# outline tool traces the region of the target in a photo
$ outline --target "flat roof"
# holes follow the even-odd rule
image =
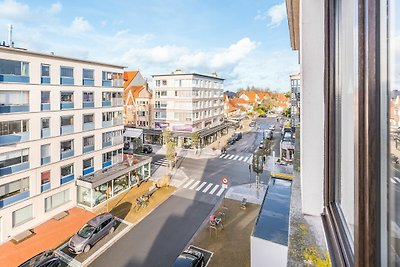
[[[286,246],[288,245],[289,218],[291,195],[291,181],[275,178],[271,178],[270,182],[269,182],[267,191],[264,198],[253,232],[253,236]]]
[[[225,79],[209,75],[200,74],[196,73],[172,73],[170,74],[160,74],[152,75],[153,79],[155,77],[172,76],[183,76],[187,75],[198,76],[209,78],[223,80],[221,81],[225,80]]]
[[[112,64],[107,63],[81,59],[70,57],[56,55],[51,53],[37,52],[32,51],[22,48],[16,48],[4,46],[0,46],[0,51],[2,50],[6,51],[10,51],[22,54],[27,54],[57,59],[74,61],[78,62],[94,64],[111,67],[118,68],[126,68],[128,67],[124,66]]]

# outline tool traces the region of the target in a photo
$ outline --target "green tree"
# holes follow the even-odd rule
[[[176,146],[175,142],[174,141],[170,141],[166,143],[166,158],[170,163],[175,162]],[[169,166],[172,167],[172,165]]]
[[[263,100],[260,105],[262,109],[266,112],[269,112],[270,111],[275,107],[276,103],[276,99],[272,98],[267,98]]]
[[[284,109],[282,113],[282,115],[289,118],[290,116],[291,118],[291,109],[292,108],[288,107]]]
[[[284,95],[286,98],[290,98],[291,96],[291,92],[290,91],[285,93],[284,94]]]
[[[192,148],[197,149],[199,147],[200,141],[200,134],[198,132],[194,132],[191,134],[191,138]]]
[[[163,144],[166,144],[172,140],[172,135],[171,131],[167,130],[169,129],[164,129],[162,133],[163,140]]]

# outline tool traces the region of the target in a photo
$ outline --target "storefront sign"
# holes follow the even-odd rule
[[[186,132],[192,132],[193,128],[192,125],[173,125],[172,128],[173,131]]]

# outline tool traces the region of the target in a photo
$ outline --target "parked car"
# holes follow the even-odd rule
[[[147,144],[144,144],[142,150],[142,152],[147,154],[152,153],[153,150],[151,146]]]
[[[263,134],[263,138],[266,139],[272,140],[273,136],[273,134],[272,130],[268,129],[269,130],[264,130]]]
[[[108,234],[114,232],[116,225],[116,221],[114,217],[109,213],[104,213],[95,217],[89,221],[70,239],[68,244],[70,253],[79,254],[83,252],[88,252],[93,245],[94,245]]]
[[[240,132],[235,132],[235,135],[234,135],[236,139],[236,141],[240,140],[242,137],[242,133]]]
[[[42,252],[26,261],[20,265],[18,266],[21,267],[54,267],[61,266],[61,260],[52,250],[49,250]]]
[[[230,145],[232,145],[236,142],[236,138],[237,137],[233,136],[232,137],[228,139],[227,143]]]
[[[262,118],[267,118],[267,114],[263,114],[258,117]]]
[[[268,128],[273,131],[275,130],[275,125],[272,125]]]
[[[256,122],[255,121],[251,121],[249,125],[251,127],[255,127],[256,126]]]
[[[172,265],[172,267],[203,267],[205,263],[204,262],[204,255],[199,251],[194,250],[192,249],[188,249],[190,250],[186,250],[180,254]]]
[[[281,134],[283,137],[285,133],[288,132],[291,134],[291,128],[289,128],[285,127],[287,128],[282,128]]]

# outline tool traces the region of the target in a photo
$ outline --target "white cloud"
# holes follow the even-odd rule
[[[270,23],[267,25],[270,27],[276,27],[280,25],[282,21],[286,18],[286,6],[284,1],[283,3],[273,6],[267,11],[267,15],[270,19]]]
[[[62,5],[60,2],[55,2],[57,3],[53,3],[50,8],[49,11],[49,13],[54,14],[55,14],[59,13],[62,9],[63,6]]]
[[[9,19],[18,18],[22,18],[28,15],[30,11],[30,9],[28,5],[22,4],[14,0],[5,0],[1,2],[0,3],[0,17],[3,18],[11,18]]]
[[[91,31],[93,29],[89,22],[82,17],[75,17],[75,18],[68,29],[69,32],[73,34],[83,33]]]
[[[215,68],[219,68],[228,65],[233,64],[237,62],[246,56],[253,50],[257,47],[257,44],[246,37],[240,40],[236,43],[232,45],[227,49],[226,50],[221,52],[214,55],[211,61],[211,67]]]

